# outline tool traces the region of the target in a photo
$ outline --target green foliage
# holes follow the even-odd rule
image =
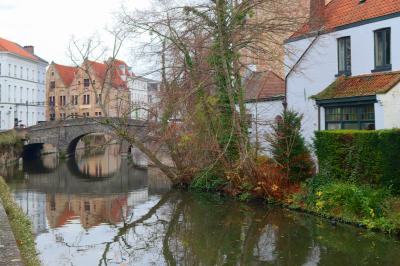
[[[0,147],[3,148],[10,146],[22,146],[22,144],[21,140],[17,135],[15,131],[6,131],[8,132],[4,132],[0,133]]]
[[[293,181],[301,181],[311,177],[314,171],[314,165],[311,159],[309,149],[306,147],[304,139],[301,133],[301,124],[302,116],[294,111],[287,110],[282,113],[282,119],[276,121],[272,128],[272,133],[267,135],[267,139],[271,146],[271,149],[274,160],[280,165],[288,178]]]
[[[217,191],[221,189],[227,182],[224,178],[222,178],[223,174],[219,174],[216,170],[204,170],[195,176],[192,181],[190,185],[190,189],[196,190],[199,191]]]
[[[304,188],[305,194],[302,195],[298,194],[293,197],[294,203],[299,206],[303,202],[305,208],[330,217],[337,217],[349,222],[362,224],[371,229],[377,228],[389,232],[400,229],[399,225],[398,215],[394,215],[399,212],[393,208],[391,202],[399,200],[393,197],[388,189],[374,187],[370,185],[359,185],[350,181],[335,180],[327,179],[320,175],[308,180]]]
[[[2,177],[0,177],[0,199],[3,204],[9,219],[13,232],[18,244],[22,259],[25,265],[35,266],[39,266],[40,262],[37,256],[35,245],[34,238],[30,221],[24,214],[21,208],[17,204],[14,200],[9,190],[7,185]]]
[[[392,130],[366,131],[320,131],[315,133],[316,137],[314,142],[321,175],[335,179],[338,179],[378,185],[390,188],[394,191],[400,193],[400,129],[394,129]]]

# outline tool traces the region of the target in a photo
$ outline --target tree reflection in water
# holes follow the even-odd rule
[[[340,265],[355,265],[359,262],[366,264],[379,262],[388,265],[395,260],[397,255],[400,250],[398,244],[392,245],[393,241],[382,236],[345,226],[332,227],[325,221],[320,221],[310,216],[274,208],[267,208],[262,206],[241,204],[230,200],[216,201],[210,200],[203,197],[175,191],[164,195],[159,202],[140,218],[134,221],[125,221],[124,226],[118,230],[118,234],[110,242],[106,243],[99,265],[115,264],[124,261],[130,265],[160,264],[177,265]]]
[[[23,172],[19,167],[3,169],[15,197],[26,214],[30,216],[36,235],[37,247],[44,265],[232,265],[396,265],[400,248],[397,241],[381,234],[372,233],[349,226],[340,225],[333,227],[326,220],[259,204],[247,204],[206,194],[195,194],[170,189],[170,183],[154,168],[135,168],[113,153],[113,149],[106,148],[104,154],[82,154],[81,161],[60,161],[55,157],[44,157],[41,162],[24,163]],[[110,164],[103,167],[101,176],[97,166],[106,162]]]

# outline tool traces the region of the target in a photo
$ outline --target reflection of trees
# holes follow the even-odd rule
[[[127,221],[110,242],[106,243],[99,265],[104,265],[117,259],[110,254],[116,254],[116,249],[121,255],[121,261],[127,260],[134,265],[143,254],[152,254],[155,258],[155,264],[163,262],[169,265],[319,265],[352,265],[364,257],[363,263],[367,264],[376,261],[376,254],[387,254],[386,258],[381,258],[385,262],[393,261],[400,249],[396,248],[385,252],[385,249],[390,249],[390,241],[380,242],[380,246],[364,238],[360,239],[351,234],[354,228],[340,227],[333,227],[324,221],[316,222],[316,218],[279,209],[241,204],[233,201],[219,202],[179,192],[170,192],[145,214],[131,222]],[[352,254],[363,254],[360,256],[352,256]],[[344,249],[335,245],[344,245]]]

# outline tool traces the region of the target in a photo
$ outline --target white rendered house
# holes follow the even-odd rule
[[[147,78],[132,75],[132,78],[128,82],[128,87],[130,88],[131,96],[131,103],[132,107],[131,118],[135,119],[144,120],[149,119],[149,111],[148,111],[157,100],[156,93],[158,90],[158,82]]]
[[[45,121],[45,76],[48,63],[34,54],[34,48],[31,46],[22,47],[16,43],[0,38],[0,130],[6,130],[14,128],[17,125],[31,126],[36,125],[38,121]]]
[[[284,94],[284,80],[272,71],[254,71],[244,80],[245,94],[245,106],[246,110],[249,115],[249,126],[250,140],[257,148],[260,153],[268,154],[268,148],[269,146],[266,140],[266,135],[271,132],[271,126],[282,113],[283,112]]]
[[[306,138],[309,142],[313,138],[315,130],[344,129],[380,129],[400,127],[400,72],[400,0],[332,0],[327,4],[322,0],[320,2],[321,18],[319,26],[308,24],[286,41],[285,46],[287,51],[286,64],[291,67],[286,68],[287,82],[286,88],[288,108],[294,109],[304,115],[303,124],[303,131]]]

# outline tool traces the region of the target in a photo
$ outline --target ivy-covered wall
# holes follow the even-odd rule
[[[23,144],[21,138],[19,138],[15,131],[9,131],[5,132],[1,132],[0,135],[0,165],[15,161],[16,160],[21,156],[23,149]]]
[[[391,130],[365,131],[320,131],[315,133],[315,138],[314,142],[319,165],[320,174],[328,178],[351,180],[356,182],[374,184],[381,186],[390,187],[396,192],[400,193],[400,129],[393,129]]]

